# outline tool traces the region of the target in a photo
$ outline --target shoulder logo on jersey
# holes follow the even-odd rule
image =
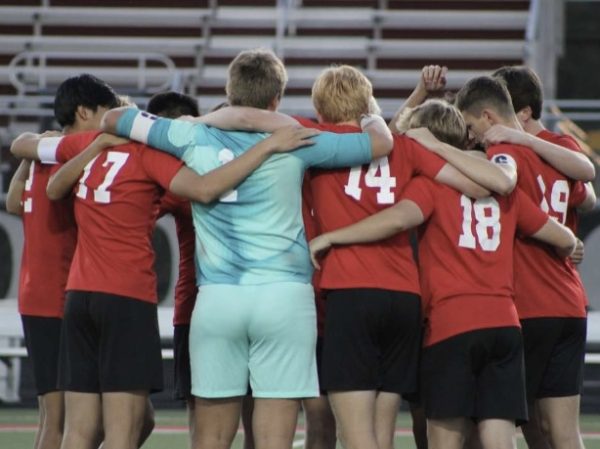
[[[513,157],[507,154],[498,154],[494,156],[493,155],[492,162],[501,165],[508,165],[514,167],[515,169],[517,165]]]

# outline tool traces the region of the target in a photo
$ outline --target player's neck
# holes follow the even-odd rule
[[[343,126],[351,126],[360,127],[360,124],[355,120],[350,120],[348,121],[340,122],[336,123],[336,125]]]
[[[533,135],[536,135],[545,130],[545,128],[541,122],[542,121],[536,120],[530,120],[525,123],[523,127],[526,132]]]

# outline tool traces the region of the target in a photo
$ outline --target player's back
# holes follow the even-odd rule
[[[153,265],[154,256],[151,244],[151,237],[157,215],[160,197],[174,175],[181,167],[181,163],[173,158],[150,149],[140,144],[130,143],[105,150],[87,164],[74,190],[75,212],[79,235],[67,286],[68,290],[96,291],[116,294],[152,302],[156,302],[156,281]],[[65,136],[57,143],[54,156],[57,161],[65,162],[78,154],[94,140],[98,133],[90,132]]]
[[[518,239],[515,244],[515,301],[521,319],[537,317],[585,317],[585,293],[578,273],[570,261],[558,258],[548,246],[529,239]],[[498,145],[488,149],[488,154],[494,162],[504,163],[506,159],[517,168],[518,178],[518,185],[533,201],[541,209],[560,223],[573,225],[575,221],[569,218],[574,212],[574,206],[582,201],[585,191],[577,187],[577,183],[544,162],[530,148],[511,145]]]
[[[517,229],[527,234],[535,233],[547,221],[547,216],[539,211],[530,215],[527,207],[533,205],[523,192],[517,190],[507,197],[497,196],[474,200],[448,187],[420,177],[411,182],[403,194],[403,198],[413,201],[418,205],[427,221],[420,229],[419,248],[419,259],[423,300],[426,304],[426,313],[437,334],[428,336],[428,345],[456,333],[489,326],[518,325],[518,319],[513,304],[513,245]]]
[[[272,156],[234,190],[226,194],[217,202],[207,205],[196,203],[192,205],[194,221],[197,233],[201,279],[200,283],[255,284],[282,281],[310,282],[311,271],[301,213],[301,188],[306,162],[292,153]],[[256,143],[265,138],[266,134],[224,132],[210,127],[207,132],[212,145],[197,147],[184,153],[183,160],[201,175],[239,156]]]
[[[63,313],[64,297],[65,288],[77,237],[77,230],[73,214],[73,202],[71,198],[58,201],[50,201],[46,194],[46,186],[51,175],[57,167],[32,161],[22,198],[23,214],[24,243],[21,264],[19,288],[19,312],[25,315],[61,317]]]
[[[407,183],[414,176],[421,173],[433,178],[444,164],[442,160],[423,148],[419,144],[403,135],[394,135],[394,149],[389,156],[377,159],[366,165],[333,170],[312,170],[311,187],[314,197],[313,204],[316,220],[323,233],[354,223],[394,204]],[[322,263],[321,287],[330,289],[343,288],[378,288],[419,293],[418,274],[409,240],[408,232],[403,232],[387,240],[363,245],[350,245],[331,248]],[[321,124],[319,129],[340,133],[357,132],[357,127],[346,125]],[[306,120],[300,120],[305,126],[318,126]]]

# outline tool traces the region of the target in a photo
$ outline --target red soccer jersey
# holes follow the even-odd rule
[[[192,218],[190,201],[179,197],[167,191],[162,197],[160,203],[159,216],[167,214],[171,214],[175,220],[179,249],[179,270],[177,283],[175,289],[173,325],[179,325],[190,324],[192,312],[195,304],[197,292],[194,255],[195,245],[195,232]]]
[[[570,136],[551,132],[547,130],[543,130],[536,136],[542,139],[576,152],[581,152],[581,149],[577,142]],[[586,194],[585,185],[583,182],[577,181],[573,183],[571,194],[572,199],[571,203],[577,205],[581,203],[585,198]],[[573,232],[577,232],[578,222],[578,214],[576,208],[570,208],[567,214],[565,225],[569,227]]]
[[[23,207],[23,218],[24,241],[19,282],[19,313],[26,315],[48,317],[62,317],[65,297],[65,288],[77,238],[77,230],[73,214],[73,200],[50,201],[46,194],[46,186],[53,171],[59,167],[55,165],[45,165],[38,162],[32,162],[22,199]]]
[[[153,267],[154,255],[151,238],[157,215],[160,198],[182,165],[181,161],[140,144],[129,143],[105,150],[87,165],[75,189],[75,215],[78,227],[78,240],[67,284],[67,290],[96,291],[129,297],[153,303],[157,302],[156,277]],[[54,147],[53,152],[48,148],[44,157],[63,162],[69,160],[88,146],[99,133],[89,132],[64,136]]]
[[[521,319],[547,317],[577,317],[581,318],[586,316],[585,306],[586,302],[584,289],[579,275],[570,261],[557,257],[553,249],[546,245],[530,239],[517,239],[515,246],[515,303]],[[518,176],[518,185],[538,207],[562,224],[566,223],[571,208],[581,202],[584,197],[574,189],[575,183],[544,162],[530,148],[519,146],[502,144],[490,147],[487,151],[488,156],[493,162],[511,164],[517,168]]]
[[[378,159],[367,165],[350,168],[323,171],[311,170],[311,183],[315,215],[320,231],[325,232],[349,225],[363,219],[396,203],[402,190],[411,178],[421,173],[433,179],[445,164],[443,160],[404,135],[394,135],[394,149],[389,156]],[[366,244],[335,247],[330,249],[321,264],[322,268],[320,287],[324,289],[373,288],[420,293],[418,274],[409,240],[409,234],[404,232],[384,241]],[[300,120],[304,126],[317,126],[321,129],[340,133],[361,131],[357,127],[326,124],[319,126],[307,120]]]
[[[517,230],[526,235],[534,234],[547,222],[548,216],[536,207],[526,195],[518,189],[508,197],[494,196],[483,199],[473,200],[446,186],[440,185],[422,176],[411,181],[403,193],[401,198],[413,201],[420,209],[426,221],[420,229],[419,250],[422,295],[426,316],[428,320],[424,344],[428,346],[455,335],[477,329],[511,326],[519,326],[519,320],[513,301],[513,244]]]

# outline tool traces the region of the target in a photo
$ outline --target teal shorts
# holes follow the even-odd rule
[[[215,284],[200,286],[190,326],[190,355],[192,375],[192,395],[205,398],[222,398],[246,395],[249,384],[255,398],[302,398],[319,396],[315,353],[317,330],[313,285],[294,282],[254,285],[235,285]]]

